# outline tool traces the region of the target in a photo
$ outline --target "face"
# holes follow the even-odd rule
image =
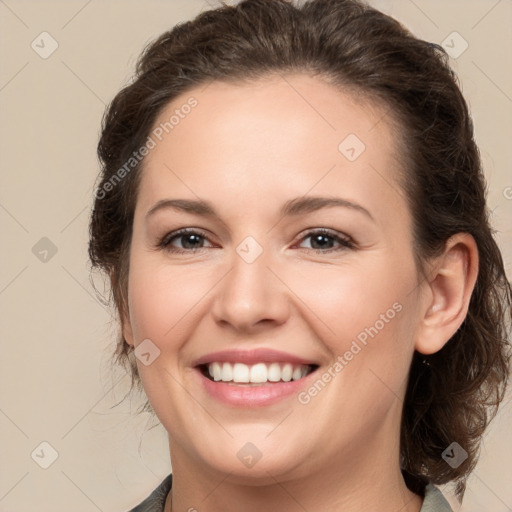
[[[400,160],[394,131],[383,109],[364,103],[316,78],[291,74],[287,79],[272,77],[249,84],[214,83],[181,95],[161,113],[152,132],[153,146],[145,160],[135,211],[128,286],[129,315],[124,320],[124,335],[139,355],[138,368],[148,399],[169,435],[173,466],[188,464],[232,474],[235,478],[263,481],[270,475],[291,478],[343,465],[344,459],[368,465],[397,452],[402,401],[415,341],[418,313],[418,276],[413,256],[411,215],[398,183]]]

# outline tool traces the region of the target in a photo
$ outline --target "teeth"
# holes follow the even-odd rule
[[[292,376],[292,380],[296,380],[300,379],[303,375],[302,376],[302,371],[300,367],[296,367],[293,371]]]
[[[283,381],[287,382],[291,381],[293,373],[293,368],[291,364],[287,363],[282,369],[281,373],[281,377]]]
[[[267,367],[264,363],[261,363],[251,366],[249,380],[253,383],[263,383],[267,381],[267,376],[268,374]]]
[[[233,380],[233,370],[231,364],[225,362],[222,366],[222,372],[221,377],[222,375],[222,380],[228,382],[232,380]]]
[[[217,381],[221,380],[222,376],[222,371],[221,367],[219,363],[213,363],[213,365],[210,365],[209,371],[214,380]]]
[[[236,363],[232,364],[227,362],[213,362],[208,365],[208,372],[211,378],[215,381],[242,383],[255,383],[278,382],[282,381],[287,382],[305,377],[309,373],[310,365],[293,365],[290,363],[273,363],[269,364],[263,363],[258,363],[251,366],[241,363]]]
[[[250,370],[248,366],[244,364],[238,363],[233,364],[232,379],[235,382],[244,383],[248,383],[250,379]],[[228,362],[224,364],[229,364]]]
[[[268,380],[271,382],[277,382],[281,380],[281,369],[279,363],[273,363],[269,365],[267,374],[268,376]]]

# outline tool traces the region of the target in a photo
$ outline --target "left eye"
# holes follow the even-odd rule
[[[301,240],[306,240],[311,239],[310,243],[311,247],[306,247],[304,248],[320,252],[327,252],[346,249],[347,248],[353,248],[353,243],[350,239],[331,232],[326,230],[316,230],[305,235]],[[338,244],[338,247],[333,247],[333,244]]]
[[[206,248],[204,244],[208,239],[205,234],[199,231],[190,229],[185,229],[170,234],[163,238],[159,244],[160,247],[170,252],[182,253],[195,251]],[[338,251],[355,247],[351,239],[329,231],[324,229],[320,230],[312,231],[304,235],[300,240],[302,241],[311,240],[310,247],[300,247],[303,249],[324,253],[334,251]],[[181,248],[174,245],[174,241],[181,241]]]

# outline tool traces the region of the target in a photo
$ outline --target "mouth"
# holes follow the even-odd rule
[[[319,365],[312,359],[308,359],[289,353],[268,348],[240,349],[233,348],[204,355],[193,362],[191,366],[196,370],[195,374],[199,377],[199,383],[207,394],[217,402],[229,407],[235,407],[241,409],[267,406],[295,398],[300,391],[308,385]]]
[[[286,362],[260,362],[251,365],[240,362],[225,362],[217,361],[197,366],[203,376],[213,382],[220,382],[242,386],[259,386],[268,384],[287,383],[293,381],[297,381],[306,377],[317,369],[319,365],[311,364],[301,364]]]

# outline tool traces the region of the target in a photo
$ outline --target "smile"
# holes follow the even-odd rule
[[[272,383],[296,381],[306,376],[314,370],[314,365],[310,365],[274,362],[270,363],[261,362],[251,365],[238,362],[234,363],[228,362],[213,362],[202,367],[203,374],[207,377],[216,382],[220,381],[235,384],[255,384]]]
[[[272,349],[259,348],[250,350],[233,349],[225,350],[204,355],[191,363],[199,380],[199,384],[210,397],[226,406],[244,409],[267,406],[291,399],[307,386],[308,382],[319,367],[319,362],[316,358],[302,357],[289,353]]]

